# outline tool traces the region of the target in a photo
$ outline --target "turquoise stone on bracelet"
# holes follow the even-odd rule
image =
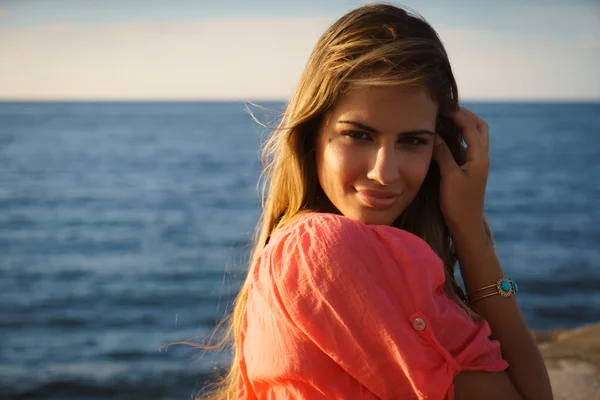
[[[513,281],[513,285],[515,293],[518,292],[518,285],[514,282]]]
[[[516,290],[514,286],[514,282],[509,278],[501,278],[496,282],[496,286],[499,294],[503,297],[509,297],[515,294],[516,294]]]

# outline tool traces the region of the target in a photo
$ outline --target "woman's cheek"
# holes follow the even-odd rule
[[[431,155],[424,153],[420,154],[416,153],[414,154],[409,154],[404,157],[403,169],[405,172],[403,175],[414,185],[421,185],[425,178],[429,169],[431,161]]]
[[[336,143],[332,143],[326,150],[325,155],[326,163],[328,172],[335,175],[340,181],[346,181],[352,178],[360,168],[360,157],[356,150],[352,149],[351,147]]]

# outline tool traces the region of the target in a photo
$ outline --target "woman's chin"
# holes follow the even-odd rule
[[[383,211],[379,210],[351,210],[342,214],[347,217],[368,225],[392,225],[397,218],[401,214],[393,212],[390,210]]]

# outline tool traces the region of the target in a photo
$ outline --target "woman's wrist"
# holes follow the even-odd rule
[[[480,223],[475,223],[449,224],[448,226],[453,244],[458,253],[480,246],[485,247],[489,247],[491,243],[483,222],[483,217]]]
[[[499,278],[503,277],[503,271],[491,241],[486,231],[482,217],[480,224],[465,224],[449,227],[454,249],[455,249],[458,260],[461,273],[467,293],[489,285],[496,282]]]

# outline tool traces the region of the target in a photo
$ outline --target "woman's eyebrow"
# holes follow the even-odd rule
[[[376,134],[382,133],[376,129],[364,124],[360,122],[349,120],[338,120],[336,124],[347,124],[352,125],[358,128],[371,133]],[[418,129],[416,130],[404,131],[399,133],[399,135],[416,134],[425,134],[436,135],[436,133],[426,129]]]

